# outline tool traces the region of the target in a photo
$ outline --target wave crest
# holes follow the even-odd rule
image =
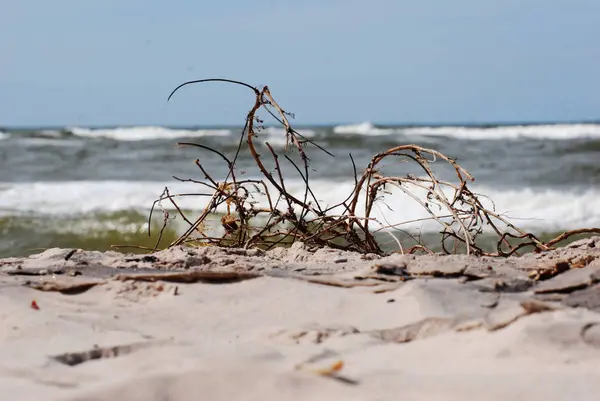
[[[524,125],[478,126],[425,126],[413,127],[379,128],[371,122],[364,122],[359,124],[341,125],[335,126],[332,131],[336,134],[373,136],[398,134],[396,135],[431,137],[448,137],[469,140],[507,140],[524,138],[529,139],[542,139],[561,140],[581,138],[600,138],[600,124],[558,124]]]
[[[97,212],[112,212],[134,210],[146,213],[166,185],[172,194],[193,192],[197,187],[192,184],[173,182],[95,181],[70,181],[65,182],[9,183],[0,184],[0,216],[25,213],[41,213],[60,215],[73,215]],[[473,191],[487,196],[494,201],[497,213],[504,213],[518,226],[525,229],[554,231],[591,226],[600,226],[600,189],[581,191],[560,189],[539,189],[529,188],[500,190],[488,187],[475,187]],[[439,230],[437,223],[431,221],[419,222],[414,221],[429,216],[417,202],[395,191],[385,198],[391,210],[383,205],[374,208],[374,217],[384,224],[410,221],[414,222],[400,227],[428,231]],[[353,181],[340,182],[328,180],[313,180],[310,185],[323,206],[331,206],[341,201],[351,192],[354,185]],[[206,199],[199,197],[184,197],[177,199],[178,204],[185,210],[201,211],[206,205]],[[301,197],[304,190],[304,183],[300,180],[291,180],[285,184],[289,192]],[[481,198],[485,206],[492,207],[487,199]],[[170,207],[170,203],[164,202],[165,207]],[[259,202],[265,201],[258,196]]]
[[[451,137],[463,139],[482,140],[499,140],[524,138],[533,139],[548,139],[561,140],[579,138],[600,138],[600,124],[556,124],[554,125],[521,125],[486,127],[450,126],[428,127],[416,127],[403,129],[399,131],[406,135],[441,136]]]
[[[106,138],[121,141],[133,141],[171,139],[190,137],[221,136],[229,136],[232,132],[227,129],[201,129],[197,130],[179,129],[173,129],[155,126],[149,126],[145,127],[142,126],[138,127],[127,127],[107,129],[95,129],[75,127],[68,129],[75,136],[90,138]]]
[[[336,134],[340,134],[344,135],[346,134],[363,135],[370,136],[389,135],[395,133],[396,131],[395,129],[387,128],[377,128],[373,123],[369,122],[362,122],[364,123],[345,125],[339,125],[333,128],[333,132]]]
[[[270,127],[266,127],[266,128],[257,132],[257,137],[260,142],[269,142],[270,145],[277,147],[281,147],[285,146],[286,142],[286,131],[284,128]],[[307,138],[313,138],[316,134],[315,130],[307,129],[296,129],[295,131],[299,134]]]

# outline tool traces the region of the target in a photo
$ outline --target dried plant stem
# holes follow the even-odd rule
[[[216,149],[199,143],[179,142],[179,146],[192,146],[217,155],[226,163],[228,174],[221,183],[197,159],[195,163],[205,180],[175,178],[180,181],[198,184],[209,191],[204,193],[171,195],[167,188],[153,205],[148,224],[148,234],[155,205],[166,198],[189,227],[170,246],[194,243],[246,248],[259,247],[267,249],[280,244],[301,241],[311,246],[325,246],[364,253],[384,253],[374,234],[385,231],[391,236],[401,252],[411,253],[418,252],[433,253],[428,247],[420,243],[405,250],[401,241],[390,230],[409,223],[428,220],[437,222],[441,228],[441,246],[445,253],[456,253],[462,243],[468,254],[495,256],[509,256],[526,247],[542,252],[574,235],[600,233],[600,227],[568,231],[545,243],[532,234],[520,229],[492,209],[484,207],[479,196],[470,191],[468,184],[474,181],[473,176],[453,159],[435,150],[411,144],[397,146],[375,155],[362,173],[358,175],[355,161],[350,154],[356,184],[344,201],[326,208],[322,207],[310,185],[309,160],[304,147],[309,144],[332,156],[330,152],[299,134],[291,125],[287,114],[274,98],[267,86],[259,89],[240,81],[224,79],[204,79],[184,83],[176,88],[169,97],[182,87],[190,84],[216,82],[238,85],[251,90],[254,95],[254,102],[247,115],[238,146],[232,159]],[[391,223],[385,219],[385,226],[372,216],[374,208],[388,192],[388,188],[395,188],[422,207],[430,217]],[[281,125],[285,132],[284,158],[267,142],[266,146],[276,174],[271,173],[258,153],[255,141],[259,128],[254,122],[263,122],[256,116],[260,109],[266,111]],[[261,175],[261,179],[237,180],[236,163],[244,143]],[[176,197],[193,195],[210,198],[199,217],[192,221],[186,217],[176,202]],[[304,184],[302,197],[289,192],[281,165],[282,160],[289,162]],[[411,175],[391,176],[382,173],[385,166],[414,162],[424,174],[420,178]],[[218,236],[208,236],[204,231],[210,216],[218,215],[217,209],[224,205],[227,209],[220,222],[225,234]],[[498,236],[496,252],[487,252],[479,245],[478,236],[483,233],[485,226]],[[434,162],[447,164],[454,170],[456,181],[437,180],[431,167]],[[169,219],[163,208],[164,220],[154,251],[156,250]],[[299,153],[301,163],[296,163],[286,154],[293,149]],[[257,208],[256,194],[265,196],[267,204]],[[455,241],[452,250],[447,249],[446,240]],[[262,219],[260,226],[253,223],[254,219]],[[361,202],[364,206],[362,215],[358,212]],[[371,224],[379,224],[380,228],[372,229]],[[419,196],[417,191],[424,191],[426,196]],[[432,207],[437,208],[441,213],[435,213]]]

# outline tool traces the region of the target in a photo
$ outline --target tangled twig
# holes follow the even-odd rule
[[[157,202],[167,198],[188,226],[181,236],[169,245],[174,246],[188,243],[234,247],[259,247],[266,249],[299,241],[315,247],[329,247],[366,253],[384,254],[376,233],[387,231],[403,253],[402,243],[390,232],[409,222],[383,223],[373,216],[373,209],[393,187],[416,201],[441,228],[441,243],[444,253],[455,253],[462,247],[469,254],[496,256],[511,256],[524,247],[532,247],[536,252],[544,251],[575,234],[600,233],[598,228],[568,231],[545,243],[532,234],[521,230],[495,211],[484,206],[477,195],[467,185],[474,180],[473,176],[453,159],[435,150],[411,144],[397,146],[375,155],[359,177],[351,154],[350,158],[355,174],[355,184],[350,194],[340,203],[325,208],[321,205],[310,185],[309,166],[310,160],[305,150],[306,145],[313,145],[329,155],[333,155],[295,130],[288,121],[288,115],[275,100],[267,86],[259,89],[240,81],[224,79],[204,79],[181,84],[169,95],[169,99],[183,86],[197,83],[218,82],[238,85],[252,90],[255,96],[254,103],[247,115],[233,159],[215,149],[198,143],[180,142],[180,146],[190,146],[216,154],[226,163],[228,173],[223,181],[216,180],[197,158],[195,162],[205,180],[175,178],[180,181],[197,183],[208,189],[208,193],[195,194],[208,197],[209,201],[200,215],[193,221],[187,217],[175,201],[176,197],[194,194],[171,195],[167,188]],[[269,143],[265,143],[274,166],[272,171],[266,167],[254,143],[261,121],[256,114],[262,109],[268,113],[285,129],[284,159]],[[261,179],[239,179],[236,174],[236,163],[244,144],[262,175]],[[383,173],[383,162],[391,160],[416,163],[424,175],[389,176]],[[289,193],[281,166],[283,160],[291,165],[301,179],[304,189],[301,196]],[[447,163],[454,171],[457,179],[453,182],[436,179],[430,164],[437,161]],[[490,228],[498,237],[496,252],[486,252],[476,239],[484,232],[484,227]],[[217,208],[227,209],[220,219],[223,234],[217,235],[207,233],[208,219],[218,214]],[[432,251],[421,243],[408,249],[407,253]],[[287,155],[293,149],[300,155],[300,165]],[[257,195],[266,198],[266,204],[258,206]],[[163,230],[169,219],[163,208],[164,217]],[[372,225],[380,226],[373,230]]]

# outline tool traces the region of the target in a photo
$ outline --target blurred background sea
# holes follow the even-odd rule
[[[129,126],[125,127],[53,127],[20,129],[0,128],[0,257],[30,254],[51,247],[77,247],[106,250],[112,245],[151,245],[155,241],[147,235],[149,209],[167,186],[172,193],[202,192],[200,185],[176,181],[173,176],[203,180],[202,174],[193,163],[197,157],[216,179],[223,179],[228,170],[217,155],[197,149],[175,146],[177,141],[194,142],[213,147],[232,156],[238,144],[241,127],[185,127]],[[300,133],[333,153],[334,158],[309,145],[307,150],[311,159],[312,188],[323,205],[331,205],[344,199],[351,191],[354,181],[354,172],[348,155],[352,153],[359,175],[374,154],[400,144],[415,144],[434,149],[454,158],[475,176],[472,189],[491,198],[498,212],[506,214],[519,227],[547,237],[567,229],[600,226],[600,123],[423,126],[382,126],[365,122],[348,125],[314,126],[296,127]],[[389,197],[383,215],[393,222],[413,220],[426,216],[419,205],[407,198],[397,199]],[[266,127],[259,132],[257,142],[266,157],[265,141],[280,151],[285,143],[284,130]],[[207,203],[206,197],[186,197],[177,201],[193,218]],[[434,236],[440,228],[433,222],[416,222],[403,226],[406,231]],[[248,152],[242,151],[237,170],[246,177],[260,177]],[[284,167],[290,192],[302,193],[303,187],[299,177],[288,164]],[[399,163],[389,166],[388,172],[396,174],[420,173],[407,163]],[[440,178],[450,179],[452,172],[439,161],[432,165]],[[172,240],[184,226],[178,221],[165,233],[165,241]],[[156,229],[163,223],[160,209],[155,219]]]

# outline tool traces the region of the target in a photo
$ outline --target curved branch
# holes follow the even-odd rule
[[[181,88],[188,85],[200,83],[211,82],[221,82],[230,83],[243,86],[248,88],[254,91],[258,96],[259,92],[258,89],[246,83],[239,81],[232,80],[226,79],[214,78],[209,79],[205,79],[189,81],[183,83],[178,86],[172,91],[168,97],[167,103],[175,93],[177,91]]]

